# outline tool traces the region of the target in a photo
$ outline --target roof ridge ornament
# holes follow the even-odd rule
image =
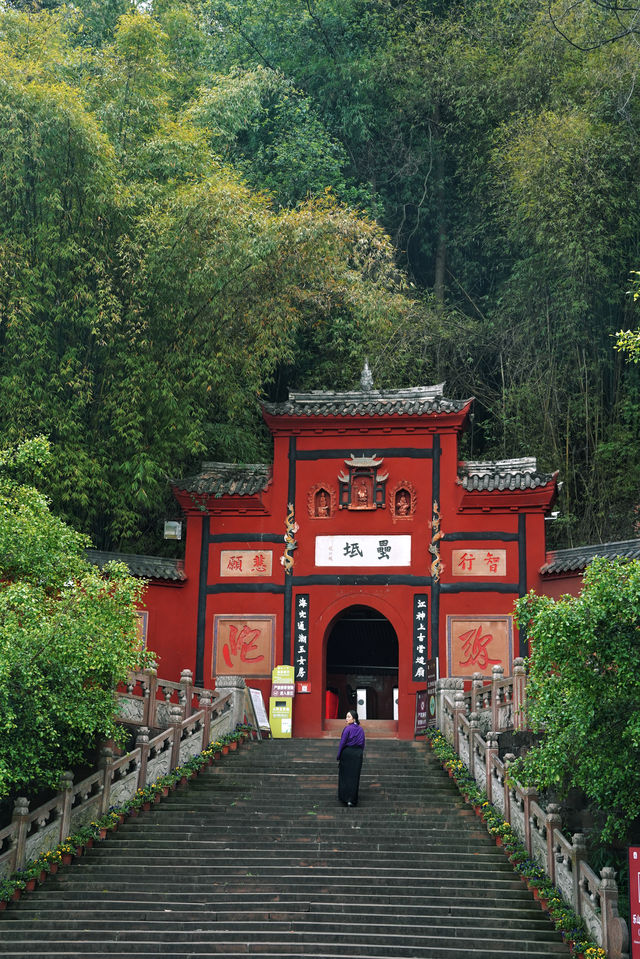
[[[369,391],[373,390],[373,377],[368,362],[368,358],[366,356],[360,380],[360,385],[363,391]]]

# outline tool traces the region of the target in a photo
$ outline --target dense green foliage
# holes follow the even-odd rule
[[[145,654],[139,649],[135,604],[143,588],[121,564],[112,564],[101,574],[85,560],[86,538],[52,515],[46,498],[23,479],[45,469],[49,453],[47,441],[37,438],[14,449],[0,450],[0,673],[0,799],[27,787],[58,786],[61,773],[86,757],[88,748],[99,738],[118,737],[114,717],[114,688],[131,670],[141,665]]]
[[[206,458],[249,460],[270,456],[259,414],[259,397],[282,398],[288,388],[353,388],[368,353],[377,387],[446,381],[449,395],[478,397],[468,451],[473,457],[536,454],[543,469],[560,469],[564,483],[555,538],[558,544],[631,536],[640,465],[640,368],[615,349],[617,332],[638,326],[627,277],[640,261],[637,222],[640,111],[636,82],[640,51],[632,35],[601,46],[612,25],[596,4],[551,4],[551,16],[532,0],[464,0],[457,4],[404,0],[161,0],[139,7],[127,0],[0,4],[0,427],[12,442],[40,430],[53,440],[54,468],[48,489],[55,507],[102,546],[156,551],[162,513],[170,501],[167,480]]]
[[[517,602],[518,625],[527,626],[532,650],[527,691],[528,718],[533,730],[543,730],[541,742],[511,769],[522,782],[562,793],[577,786],[591,802],[605,841],[624,839],[630,823],[640,815],[640,625],[640,561],[595,559],[587,568],[581,597],[564,597],[557,601],[531,593]]]

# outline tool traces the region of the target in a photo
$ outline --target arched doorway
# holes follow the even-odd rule
[[[388,619],[370,606],[354,605],[344,610],[331,626],[326,645],[326,718],[343,717],[349,708],[357,705],[361,713],[366,712],[366,719],[394,720],[395,697],[398,685],[398,641],[396,633]]]

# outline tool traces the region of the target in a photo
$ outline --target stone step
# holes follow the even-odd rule
[[[422,745],[374,739],[368,746],[361,783],[361,803],[357,809],[346,809],[336,801],[336,742],[267,741],[229,755],[143,814],[128,821],[102,843],[0,915],[0,956],[90,958],[159,955],[170,957],[204,956],[311,957],[315,959],[405,959],[547,959],[568,955],[567,948],[451,782]]]

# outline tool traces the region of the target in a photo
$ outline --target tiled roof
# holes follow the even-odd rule
[[[195,493],[212,495],[216,497],[229,496],[249,496],[266,489],[271,476],[271,468],[263,464],[252,464],[242,465],[214,462],[204,462],[199,473],[172,482],[176,489]]]
[[[185,581],[184,564],[183,560],[152,556],[92,550],[86,551],[89,561],[101,568],[109,562],[114,561],[126,564],[131,574],[142,578],[178,581]]]
[[[434,386],[382,391],[372,389],[346,392],[322,391],[314,391],[307,393],[290,393],[288,401],[277,403],[263,403],[264,409],[272,415],[316,416],[419,415],[434,413],[458,413],[471,401],[445,399],[442,394],[444,382]]]
[[[553,574],[573,572],[584,570],[591,560],[597,557],[613,558],[640,559],[640,539],[631,540],[584,546],[549,552],[545,563],[539,571],[544,574]]]
[[[553,479],[556,474],[543,473],[537,471],[537,463],[535,457],[524,457],[514,459],[487,461],[467,461],[459,464],[458,475],[459,482],[465,490],[483,491],[532,489],[546,485]]]

